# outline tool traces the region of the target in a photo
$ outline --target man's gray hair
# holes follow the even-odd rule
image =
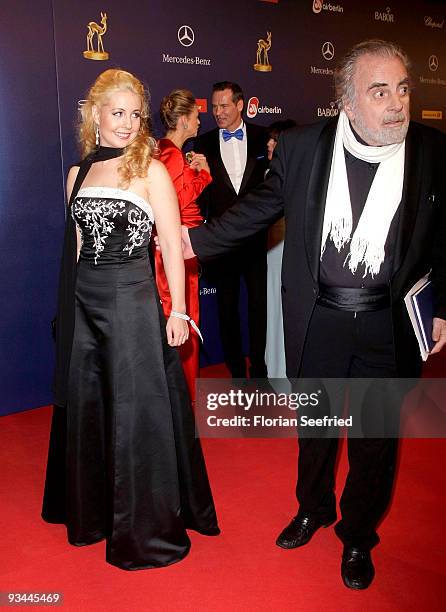
[[[408,56],[399,46],[394,43],[378,39],[370,39],[359,43],[352,47],[337,65],[334,74],[334,82],[337,106],[342,109],[346,103],[353,103],[355,98],[355,90],[353,81],[357,61],[364,55],[376,55],[389,58],[396,58],[400,59],[408,72],[410,71],[410,61]]]

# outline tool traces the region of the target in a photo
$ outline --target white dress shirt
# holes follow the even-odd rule
[[[247,161],[247,145],[246,126],[242,120],[237,129],[243,129],[243,140],[238,140],[235,136],[225,142],[222,135],[223,129],[220,129],[219,137],[221,158],[234,188],[238,195],[240,188]]]

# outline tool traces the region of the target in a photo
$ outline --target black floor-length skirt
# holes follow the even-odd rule
[[[209,535],[218,534],[217,521],[200,443],[195,436],[195,427],[187,389],[177,350],[167,345],[164,318],[147,261],[137,261],[123,265],[98,266],[81,261],[78,267],[76,286],[75,328],[71,357],[68,400],[67,406],[54,408],[42,518],[49,522],[66,523],[70,543],[77,545],[90,544],[107,538],[107,562],[125,569],[139,569],[168,565],[181,559],[189,552],[190,541],[186,532],[187,527]]]

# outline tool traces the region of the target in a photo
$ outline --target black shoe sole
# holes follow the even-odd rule
[[[372,583],[374,578],[374,575],[367,584],[361,585],[360,585],[356,583],[352,583],[346,580],[342,574],[342,579],[345,586],[350,589],[355,590],[364,590],[368,588]]]

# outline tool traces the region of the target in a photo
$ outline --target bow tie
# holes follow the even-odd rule
[[[232,138],[233,137],[234,137],[239,140],[243,140],[244,135],[243,131],[244,130],[240,128],[233,132],[227,131],[229,130],[224,129],[222,133],[223,140],[226,142]]]

